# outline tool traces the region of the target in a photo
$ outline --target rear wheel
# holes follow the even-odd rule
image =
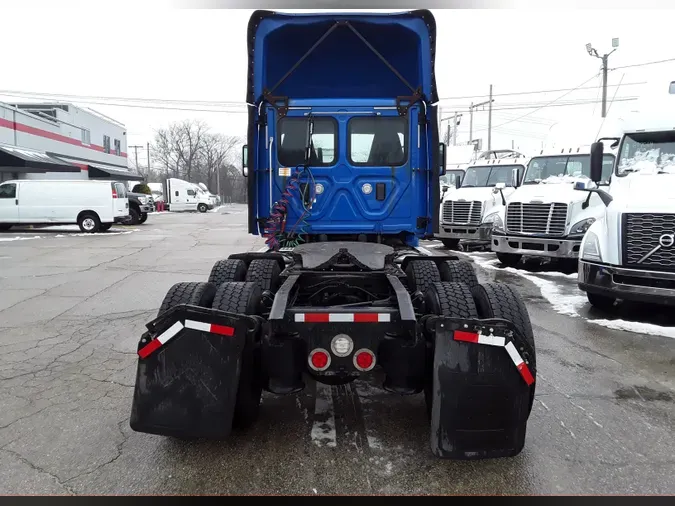
[[[241,281],[245,280],[247,269],[244,261],[237,259],[224,259],[216,262],[212,268],[208,281],[217,286],[217,287],[226,282]]]
[[[536,354],[533,330],[526,306],[519,293],[511,285],[499,283],[487,283],[476,286],[471,290],[478,310],[479,317],[486,319],[496,318],[507,320],[514,324],[533,351],[531,356],[526,352],[521,353],[522,357],[532,368],[536,369]],[[529,410],[531,410],[534,397],[535,388],[533,383],[531,391]]]
[[[441,241],[446,248],[451,250],[455,250],[459,249],[459,245],[460,241],[459,239],[441,239]]]
[[[123,223],[126,225],[136,225],[139,223],[140,217],[140,212],[134,208],[132,206],[129,210],[129,216]]]
[[[455,282],[467,284],[471,289],[478,284],[477,277],[473,267],[470,262],[449,260],[440,264],[439,268],[441,280],[445,282]]]
[[[497,257],[501,264],[505,266],[512,267],[516,266],[520,261],[523,256],[519,254],[503,253],[496,253]]]
[[[437,282],[431,284],[425,294],[425,301],[426,313],[452,318],[478,318],[478,312],[471,291],[470,287],[463,283],[449,282]],[[429,366],[424,391],[427,414],[431,416],[432,400],[433,376],[432,367]],[[433,350],[432,348],[429,363],[433,363]]]
[[[258,417],[262,393],[262,374],[260,350],[252,335],[248,335],[243,352],[233,422],[233,427],[244,429],[254,424]],[[254,282],[224,282],[217,290],[212,306],[214,309],[253,316],[262,314],[262,306],[261,302],[262,292],[260,285]]]
[[[411,260],[405,270],[408,281],[409,288],[411,293],[414,293],[418,291],[424,294],[433,283],[441,282],[441,276],[436,263],[430,260]]]
[[[85,233],[95,233],[99,231],[101,226],[100,220],[97,214],[92,212],[88,212],[86,213],[82,213],[78,218],[78,225],[81,231]]]
[[[167,293],[162,303],[158,312],[158,316],[175,306],[183,304],[193,305],[206,308],[211,307],[216,291],[216,286],[210,283],[198,282],[181,282],[172,286]]]
[[[250,262],[245,279],[248,282],[254,282],[260,284],[262,290],[268,290],[275,292],[279,287],[281,268],[278,261],[270,259],[255,259]]]
[[[587,292],[587,298],[592,306],[603,311],[611,311],[614,307],[616,302],[615,298],[597,294]]]

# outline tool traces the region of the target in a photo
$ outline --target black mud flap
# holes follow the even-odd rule
[[[479,320],[463,320],[439,317],[434,317],[427,322],[427,330],[431,332],[434,344],[431,422],[431,450],[437,457],[453,459],[484,459],[516,456],[523,449],[527,422],[532,405],[536,377],[534,351],[512,323],[501,319]]]
[[[204,438],[219,439],[228,436],[231,430],[240,372],[242,351],[249,333],[257,332],[259,325],[257,320],[251,317],[187,305],[177,305],[147,324],[148,331],[143,334],[138,346],[139,357],[130,424],[133,431],[183,438]]]

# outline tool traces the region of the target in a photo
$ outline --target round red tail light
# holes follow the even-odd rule
[[[331,359],[329,353],[323,349],[317,348],[312,351],[309,356],[309,364],[311,368],[318,371],[322,371],[328,368],[330,364]]]
[[[354,364],[357,369],[361,371],[368,371],[372,369],[375,365],[375,357],[372,351],[366,349],[362,349],[357,351],[354,355]]]

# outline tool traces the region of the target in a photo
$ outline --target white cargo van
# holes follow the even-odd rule
[[[0,230],[7,230],[14,225],[77,224],[83,232],[90,233],[107,230],[115,223],[123,222],[129,216],[129,206],[125,184],[120,182],[85,180],[12,180],[0,183]]]
[[[214,207],[208,195],[202,191],[200,187],[190,182],[170,177],[167,181],[167,201],[169,205],[169,211],[198,211],[203,213]]]

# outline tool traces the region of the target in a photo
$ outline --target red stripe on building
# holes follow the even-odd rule
[[[92,144],[88,145],[84,144],[79,140],[56,133],[34,127],[16,122],[0,118],[0,127],[8,128],[17,131],[57,141],[62,142],[80,147],[88,148],[100,152],[105,153],[104,147]],[[105,154],[110,154],[114,156],[118,156],[127,157],[127,153],[123,152],[119,155],[112,152]]]

